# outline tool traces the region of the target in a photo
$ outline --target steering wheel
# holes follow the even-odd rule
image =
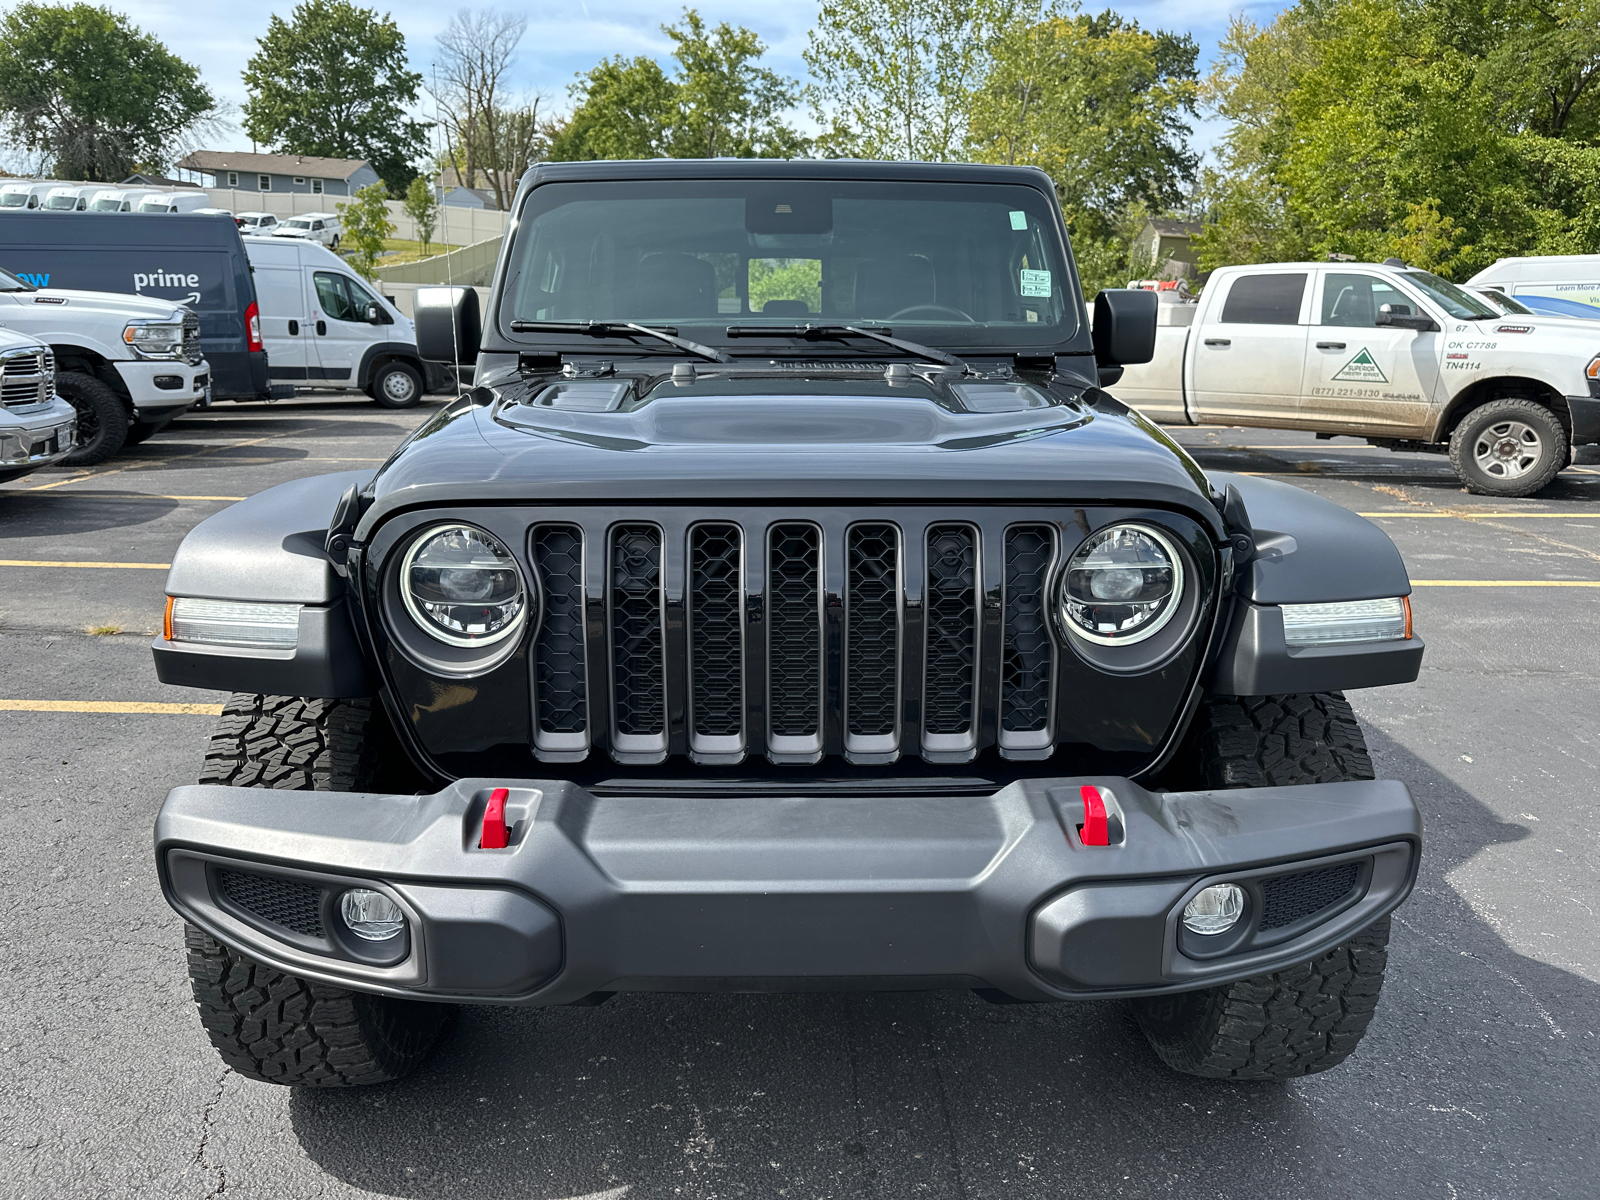
[[[909,318],[921,313],[939,314],[953,316],[961,323],[976,324],[975,319],[964,311],[952,307],[935,304],[923,304],[908,307],[891,314],[888,319],[890,322],[903,318]]]

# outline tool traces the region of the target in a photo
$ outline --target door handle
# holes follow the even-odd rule
[[[1223,338],[1207,338],[1203,340],[1206,346],[1211,346],[1226,347],[1231,345],[1231,339]]]
[[[292,319],[288,321],[288,335],[295,336],[299,335],[300,330],[298,321]]]
[[[326,321],[319,319],[316,323],[316,331],[319,336],[326,336],[327,332]]]
[[[1345,349],[1347,344],[1344,342],[1320,341],[1316,343],[1316,348],[1321,349],[1341,350]]]

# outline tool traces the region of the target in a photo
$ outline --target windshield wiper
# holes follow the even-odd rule
[[[720,350],[676,335],[675,329],[658,329],[630,322],[559,321],[513,320],[510,327],[513,333],[571,333],[594,337],[606,337],[640,335],[656,339],[714,362],[730,362],[731,358]]]
[[[885,332],[867,328],[844,325],[828,325],[806,324],[789,326],[731,326],[725,331],[728,337],[756,337],[765,336],[796,337],[811,340],[857,337],[873,340],[910,354],[929,358],[968,371],[967,364],[957,356],[941,350],[892,336]]]

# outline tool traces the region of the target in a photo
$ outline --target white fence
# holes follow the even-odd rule
[[[283,218],[309,212],[335,212],[339,204],[348,202],[350,198],[328,194],[262,192],[231,189],[206,189],[213,206],[237,213],[253,211],[269,212]],[[508,214],[498,211],[441,205],[433,241],[453,245],[469,245],[503,236],[508,223]],[[396,228],[394,236],[403,239],[416,239],[415,223],[403,212],[400,202],[391,200],[385,202]]]

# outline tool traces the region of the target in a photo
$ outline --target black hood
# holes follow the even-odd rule
[[[940,386],[888,387],[875,380],[727,379],[678,388],[659,375],[639,386],[640,398],[612,411],[575,411],[537,402],[550,379],[476,391],[442,410],[398,450],[375,477],[359,538],[389,513],[416,507],[490,503],[530,503],[863,502],[1143,504],[1186,512],[1222,532],[1209,481],[1185,452],[1148,421],[1097,389],[1036,385],[1046,399],[1040,406],[988,412],[966,410]]]

